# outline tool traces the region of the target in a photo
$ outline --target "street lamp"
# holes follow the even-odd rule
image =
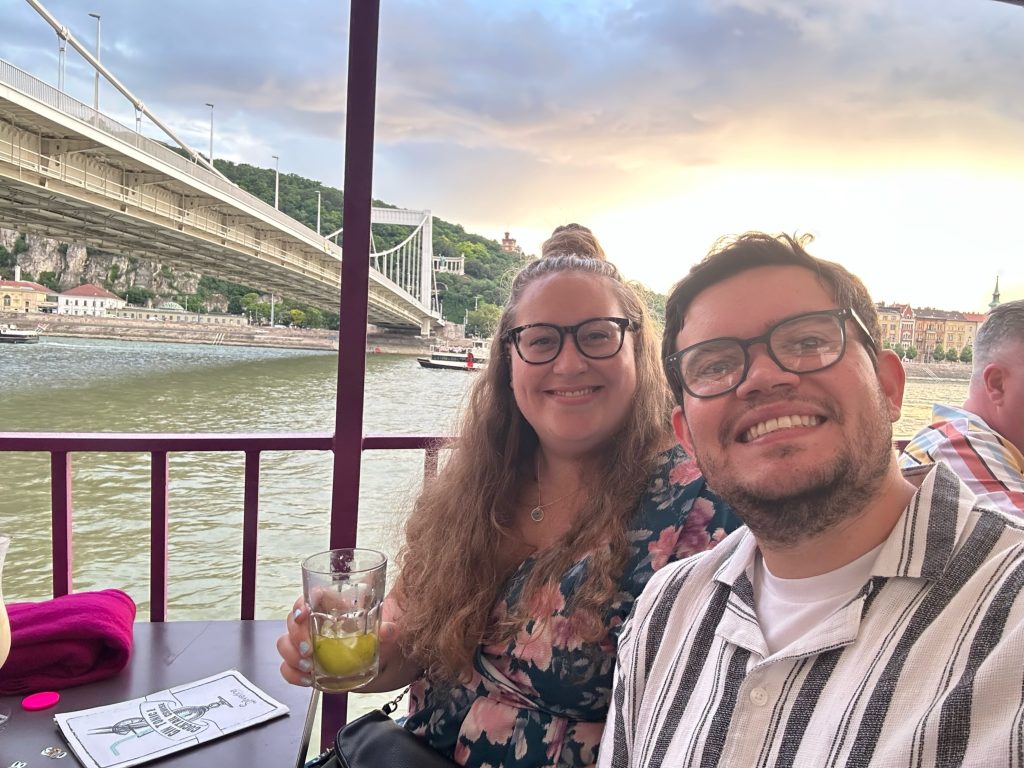
[[[101,49],[100,43],[101,37],[101,18],[100,14],[91,11],[88,15],[96,20],[96,49],[95,56],[97,63],[100,61]],[[99,112],[99,100],[100,72],[97,65],[94,80],[94,111]]]
[[[208,157],[211,167],[213,167],[213,116],[214,104],[210,103],[206,103],[206,106],[210,108],[210,118],[209,141],[209,153]]]
[[[321,192],[319,189],[317,192],[317,219],[316,230],[318,235],[320,235],[321,229]]]
[[[65,65],[67,38],[63,33],[67,30],[63,28],[58,34],[58,90],[64,92]]]
[[[271,156],[275,161],[275,184],[274,205],[275,209],[279,209],[279,157],[275,155]]]

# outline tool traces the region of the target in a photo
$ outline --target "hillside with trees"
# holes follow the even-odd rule
[[[444,319],[454,323],[462,323],[468,319],[469,331],[487,335],[491,318],[507,299],[509,277],[530,257],[518,252],[504,252],[497,241],[466,232],[462,226],[448,222],[435,216],[433,220],[433,248],[435,255],[449,257],[461,255],[465,257],[465,275],[438,273],[435,280]],[[281,174],[279,181],[279,210],[314,230],[317,222],[317,192],[320,192],[320,233],[330,235],[343,227],[343,191],[294,174]],[[275,170],[215,160],[216,167],[229,179],[243,189],[271,205],[274,201]],[[402,226],[373,225],[373,237],[376,250],[384,251],[402,242],[410,233],[410,229]],[[379,207],[397,207],[375,199],[372,204]]]

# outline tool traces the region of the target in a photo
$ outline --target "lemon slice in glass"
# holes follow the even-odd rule
[[[314,637],[314,654],[319,665],[323,671],[330,675],[347,676],[363,673],[374,664],[377,650],[377,637],[372,633],[342,637],[328,637],[318,635]]]

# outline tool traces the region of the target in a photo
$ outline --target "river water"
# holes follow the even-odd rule
[[[67,432],[329,432],[333,428],[336,355],[294,350],[45,338],[38,345],[0,345],[0,431]],[[169,619],[236,618],[239,613],[243,476],[242,454],[170,454]],[[123,588],[138,602],[140,619],[148,615],[149,513],[149,458],[146,454],[73,454],[74,589]],[[330,502],[331,458],[328,452],[267,452],[261,461],[259,559],[257,582],[257,618],[281,618],[300,591],[299,561],[307,554],[326,548]],[[48,598],[51,587],[49,464],[47,455],[0,453],[0,530],[14,536],[3,579],[6,600]],[[423,369],[409,356],[373,355],[367,357],[366,433],[447,434],[473,374]],[[415,450],[364,453],[358,543],[395,556],[403,513],[422,480],[422,453]],[[897,436],[909,436],[928,419],[932,401],[963,402],[966,381],[910,380]]]

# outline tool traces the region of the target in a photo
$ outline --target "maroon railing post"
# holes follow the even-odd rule
[[[168,537],[168,453],[164,451],[154,451],[151,455],[151,526],[150,609],[150,621],[165,622],[167,609]]]
[[[436,445],[431,445],[426,448],[424,458],[424,483],[436,477],[438,470],[439,451]]]
[[[259,498],[260,451],[245,451],[244,521],[243,526],[241,616],[243,620],[254,620],[255,608],[256,578],[258,533]]]
[[[53,573],[53,597],[63,596],[70,593],[72,588],[72,495],[71,460],[69,452],[53,451],[51,455],[51,514]]]
[[[339,346],[330,541],[331,548],[355,545],[356,538],[362,440],[369,263],[376,79],[379,18],[379,0],[351,0],[350,11],[343,219],[344,232],[339,315]],[[325,695],[322,715],[321,745],[329,744],[346,717],[346,697]]]

